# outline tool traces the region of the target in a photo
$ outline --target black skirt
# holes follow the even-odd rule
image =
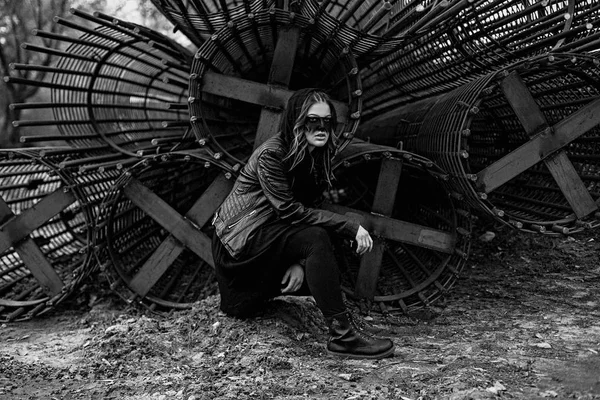
[[[221,300],[221,310],[230,315],[240,317],[246,317],[254,315],[259,312],[266,300],[273,298],[281,294],[281,281],[286,271],[292,264],[301,260],[292,260],[285,256],[285,246],[293,235],[310,226],[302,224],[294,225],[280,221],[275,221],[259,227],[254,235],[250,240],[246,247],[248,249],[244,255],[238,259],[232,257],[216,235],[213,236],[212,247]]]

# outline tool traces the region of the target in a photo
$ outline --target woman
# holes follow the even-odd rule
[[[340,286],[339,272],[329,234],[339,235],[356,241],[358,255],[372,250],[373,243],[369,234],[356,220],[328,211],[311,208],[331,182],[331,159],[335,152],[334,138],[336,115],[332,102],[326,94],[316,89],[302,89],[292,95],[288,102],[278,134],[268,140],[255,150],[236,181],[231,192],[212,219],[216,234],[213,240],[213,252],[221,298],[221,309],[229,315],[244,317],[254,314],[266,300],[284,294],[310,293],[327,321],[330,335],[327,345],[328,353],[347,357],[376,359],[390,356],[394,350],[393,342],[388,339],[373,338],[360,330],[352,320],[344,304]]]

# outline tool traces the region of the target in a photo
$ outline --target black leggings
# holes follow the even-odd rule
[[[340,273],[329,234],[324,228],[313,226],[308,226],[288,236],[283,246],[274,245],[280,249],[275,257],[267,252],[264,263],[257,267],[249,269],[244,268],[236,269],[223,268],[217,264],[216,270],[221,298],[221,309],[226,313],[234,316],[245,317],[255,314],[261,307],[266,300],[281,295],[281,281],[287,269],[293,264],[304,260],[305,281],[303,287],[297,292],[292,294],[304,295],[308,294],[313,296],[325,319],[346,310],[340,287]]]

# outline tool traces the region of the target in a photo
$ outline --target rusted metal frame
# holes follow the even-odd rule
[[[150,258],[140,269],[130,283],[130,287],[141,296],[145,296],[156,283],[168,268],[179,256],[184,249],[184,245],[172,234],[162,242]],[[233,183],[221,174],[211,184],[185,215],[185,218],[190,220],[198,227],[203,227],[230,191]],[[212,252],[208,260],[201,256],[208,264],[214,267],[212,259]]]
[[[598,208],[568,157],[564,151],[553,154],[551,158],[546,158],[551,151],[544,156],[544,162],[576,215],[580,218],[590,214]],[[548,124],[544,115],[520,77],[517,72],[512,72],[501,81],[501,87],[510,105],[527,133],[530,137],[547,128]],[[600,113],[600,100],[597,100],[598,108],[596,112]],[[561,148],[570,142],[561,144]],[[544,151],[542,146],[540,152]]]
[[[394,206],[400,177],[402,169],[402,161],[397,159],[382,159],[377,186],[375,191],[373,203],[371,206],[371,212],[378,215],[389,217],[392,213]],[[364,254],[361,258],[360,263],[355,291],[358,296],[369,299],[373,299],[377,286],[377,280],[379,277],[382,260],[385,247],[385,243],[375,238],[372,251]],[[377,237],[377,232],[372,233]]]

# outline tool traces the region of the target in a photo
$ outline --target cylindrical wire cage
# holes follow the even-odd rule
[[[182,152],[146,159],[136,164],[119,177],[103,200],[97,220],[94,240],[98,262],[108,279],[113,290],[126,301],[139,303],[154,311],[160,311],[189,308],[196,301],[216,292],[212,260],[210,251],[200,257],[194,251],[177,240],[176,232],[170,232],[169,227],[161,224],[161,215],[165,215],[165,209],[160,207],[146,208],[139,204],[138,193],[127,193],[127,187],[134,181],[155,197],[154,203],[163,202],[182,216],[182,223],[191,224],[199,231],[202,241],[209,242],[212,235],[210,218],[219,203],[210,199],[204,201],[203,194],[216,179],[224,174],[231,178],[228,166],[216,163],[206,152]],[[198,223],[193,217],[203,212],[207,221]],[[156,270],[161,268],[161,272],[156,275]]]
[[[376,291],[372,299],[375,311],[406,313],[424,307],[430,306],[448,291],[455,283],[466,263],[469,255],[471,242],[472,216],[467,205],[449,196],[442,183],[449,177],[441,168],[425,157],[399,149],[354,140],[339,156],[334,167],[335,180],[332,192],[336,203],[367,212],[371,212],[382,161],[388,159],[402,160],[402,166],[393,211],[389,218],[410,224],[402,228],[404,232],[412,231],[416,225],[421,231],[412,241],[385,240],[384,249]],[[344,271],[343,288],[349,299],[362,300],[355,292],[361,260],[349,245],[340,246],[340,262]],[[444,237],[448,245],[444,248],[435,248],[428,245],[428,234]],[[377,238],[377,231],[372,234]]]
[[[187,71],[192,55],[180,45],[158,33],[151,30],[97,13],[93,16],[73,9],[72,14],[98,25],[95,30],[58,17],[55,21],[82,33],[78,39],[36,30],[36,35],[60,41],[70,45],[63,51],[55,50],[27,44],[23,45],[26,50],[49,53],[59,58],[54,67],[13,64],[14,70],[29,69],[40,69],[52,74],[49,82],[28,81],[17,77],[7,77],[12,81],[51,89],[51,101],[47,103],[28,103],[11,105],[22,109],[47,108],[52,109],[54,120],[24,120],[12,122],[16,126],[56,126],[61,134],[57,137],[41,135],[21,138],[26,142],[62,140],[74,147],[112,146],[113,150],[136,157],[138,149],[157,148],[156,142],[175,146],[186,139],[189,118],[185,104],[187,97]]]
[[[32,148],[25,150],[3,150],[0,154],[0,197],[2,201],[2,226],[0,231],[3,246],[0,261],[0,319],[6,321],[28,319],[47,312],[74,292],[96,267],[91,240],[97,206],[113,178],[110,173],[92,172],[84,174],[58,166],[61,159],[47,153],[60,151],[56,149]],[[70,149],[63,149],[64,155]]]
[[[600,17],[600,4],[592,0],[521,2],[509,2],[501,0],[477,0],[448,3],[446,7],[433,3],[435,7],[427,10],[428,16],[423,16],[413,25],[408,24],[404,30],[400,29],[400,21],[390,21],[399,28],[388,28],[404,41],[395,51],[364,68],[363,81],[365,87],[364,102],[365,111],[363,118],[367,120],[402,105],[449,91],[475,78],[527,58],[552,52],[576,52],[591,51],[597,48],[600,38],[599,26],[597,22]]]
[[[351,52],[339,42],[322,35],[318,25],[304,16],[277,9],[258,12],[249,17],[237,19],[217,33],[197,51],[191,68],[190,91],[190,111],[193,129],[198,139],[218,157],[225,156],[235,162],[243,163],[251,154],[263,105],[255,103],[262,99],[259,93],[246,100],[232,99],[223,94],[207,93],[206,78],[210,75],[216,82],[225,75],[232,76],[263,85],[267,85],[276,44],[284,29],[296,28],[300,30],[294,64],[288,91],[284,93],[278,104],[270,104],[265,107],[282,111],[286,100],[295,90],[307,87],[318,87],[328,93],[342,105],[337,111],[340,116],[337,134],[341,149],[351,139],[360,119],[362,88],[355,61]],[[252,90],[239,85],[238,91]]]
[[[517,73],[539,108],[546,123],[545,131],[564,124],[581,111],[596,115],[600,110],[594,103],[600,96],[600,62],[596,57],[580,54],[557,54],[550,56],[533,58],[479,78],[446,94],[421,101],[389,112],[364,124],[359,133],[359,137],[369,137],[372,141],[392,145],[402,143],[406,149],[430,158],[453,176],[446,184],[448,191],[470,203],[473,207],[505,223],[523,230],[555,235],[576,232],[586,227],[596,227],[599,216],[592,205],[588,216],[575,215],[573,205],[568,202],[569,193],[561,189],[545,161],[535,162],[499,187],[489,190],[482,190],[482,171],[509,156],[532,140],[541,140],[540,149],[522,155],[511,162],[513,166],[544,155],[542,131],[528,132],[502,87],[502,81],[511,73]],[[547,159],[550,163],[558,153],[564,152],[573,165],[573,169],[581,180],[583,191],[588,191],[592,201],[598,204],[600,196],[600,166],[597,155],[600,151],[600,128],[596,125],[583,132],[577,132],[578,126],[574,123],[571,129],[577,137],[560,148],[553,148],[554,154]],[[500,177],[507,171],[507,167],[494,173]],[[525,121],[532,118],[533,112],[524,117]],[[488,180],[495,177],[488,174]]]

